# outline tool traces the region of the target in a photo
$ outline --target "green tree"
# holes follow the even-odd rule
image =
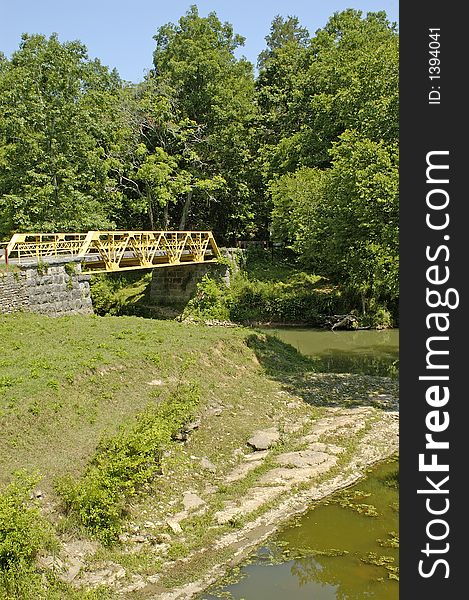
[[[89,61],[85,47],[78,42],[60,43],[55,33],[48,39],[41,35],[28,35],[24,34],[19,48],[0,70],[0,236],[16,230],[77,230],[112,226],[108,213],[118,196],[114,198],[108,176],[109,166],[106,156],[115,134],[114,114],[121,84],[116,72],[110,72],[97,60]]]
[[[398,159],[397,145],[389,145],[362,137],[356,132],[350,131],[343,134],[331,150],[332,167],[326,170],[303,168],[292,174],[287,174],[271,185],[274,203],[273,222],[275,235],[281,239],[290,241],[306,266],[341,283],[359,296],[365,311],[371,300],[395,303],[398,297]]]
[[[365,311],[375,301],[396,305],[398,289],[398,37],[394,24],[388,22],[384,13],[369,13],[363,18],[361,12],[350,9],[333,15],[325,26],[305,45],[292,38],[272,51],[264,62],[259,78],[259,98],[269,97],[273,104],[260,103],[267,128],[275,132],[278,139],[274,142],[265,135],[262,149],[264,177],[273,200],[273,235],[291,245],[305,266],[340,283],[359,298]],[[285,80],[275,94],[271,91],[276,81],[281,81],[281,74]],[[278,76],[272,76],[268,77],[270,70]]]
[[[261,140],[268,144],[278,144],[279,136],[283,137],[298,126],[291,123],[291,118],[290,110],[295,100],[297,88],[304,86],[300,74],[305,73],[308,64],[309,56],[307,51],[310,41],[308,30],[300,26],[297,16],[284,19],[280,16],[276,16],[271,25],[270,34],[266,36],[267,48],[261,52],[258,59],[259,73],[256,83],[256,99],[259,106],[261,117]]]
[[[177,122],[172,100],[167,90],[159,87],[154,77],[148,77],[144,82],[124,88],[121,93],[119,110],[116,117],[120,124],[118,128],[119,135],[109,155],[112,173],[116,188],[122,195],[121,206],[116,219],[119,226],[146,229],[167,228],[170,204],[176,202],[179,196],[189,188],[189,174],[179,167],[180,155],[173,150],[176,142],[182,135],[182,124]]]
[[[176,107],[172,90],[151,73],[143,83],[123,89],[120,116],[121,122],[119,143],[115,147],[112,157],[113,165],[112,169],[118,188],[123,193],[123,209],[120,214],[121,220],[147,228],[174,228],[181,221],[181,230],[185,223],[190,202],[183,203],[182,215],[176,211],[178,203],[184,196],[191,198],[195,190],[215,189],[224,185],[224,180],[217,176],[207,179],[195,169],[191,169],[191,163],[197,160],[196,148],[200,134],[200,126],[186,117],[182,117]]]
[[[175,150],[181,157],[179,166],[191,175],[190,187],[178,209],[178,215],[179,227],[184,228],[188,221],[197,226],[213,228],[218,234],[233,235],[253,219],[250,209],[250,191],[246,174],[250,165],[250,126],[254,112],[253,96],[254,92],[253,66],[244,59],[236,59],[234,52],[244,41],[242,37],[234,33],[231,25],[221,22],[213,12],[206,17],[200,17],[196,7],[192,6],[176,25],[171,23],[160,27],[155,37],[154,70],[158,83],[172,89],[179,122],[186,123],[186,135]]]
[[[267,45],[267,49],[262,51],[259,55],[258,60],[258,67],[262,69],[266,68],[269,61],[276,58],[276,53],[290,43],[294,44],[298,48],[307,47],[310,38],[309,31],[305,28],[301,26],[297,16],[288,16],[285,20],[281,15],[277,15],[273,20],[271,24],[270,33],[265,38]]]
[[[258,58],[259,74],[256,81],[256,92],[255,99],[258,110],[254,139],[257,149],[254,153],[254,175],[250,180],[256,191],[256,217],[262,219],[271,214],[272,206],[268,186],[269,181],[276,176],[272,169],[278,145],[293,131],[297,130],[300,125],[291,123],[292,107],[297,92],[296,87],[302,79],[298,74],[305,73],[309,59],[308,50],[310,39],[309,32],[301,26],[297,17],[289,16],[285,19],[278,14],[272,21],[269,35],[265,39],[268,47],[261,52]],[[292,147],[289,156],[290,164],[282,171],[294,170],[298,164],[297,154]]]
[[[324,28],[319,30],[306,46],[304,41],[289,41],[274,51],[259,75],[258,86],[259,101],[267,125],[275,135],[277,140],[266,139],[267,145],[264,149],[266,177],[272,178],[302,166],[315,167],[326,167],[330,165],[330,147],[346,129],[354,129],[370,139],[377,141],[396,142],[398,135],[398,36],[395,26],[388,21],[384,12],[370,13],[363,17],[361,11],[349,9],[332,16]],[[276,126],[271,125],[274,117]]]

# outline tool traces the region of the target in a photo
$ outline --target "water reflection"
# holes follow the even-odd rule
[[[278,535],[251,557],[251,562],[243,567],[235,583],[218,586],[202,596],[200,600],[361,600],[397,600],[399,595],[397,578],[398,554],[398,464],[395,460],[376,467],[365,480],[320,504],[282,530]],[[393,408],[398,395],[398,330],[377,331],[338,332],[291,329],[277,330],[269,329],[262,335],[254,334],[247,340],[267,374],[281,382],[285,389],[311,403],[321,405],[341,405],[372,404],[385,408]]]
[[[391,377],[398,377],[399,361],[398,349],[399,339],[399,330],[385,330],[381,331],[373,330],[349,332],[345,331],[338,332],[291,328],[289,329],[269,329],[265,332],[276,336],[281,340],[293,346],[302,354],[311,358],[316,371],[342,373],[346,372]]]
[[[389,347],[380,349],[379,354],[368,349],[364,349],[358,354],[351,354],[343,350],[325,351],[319,355],[311,357],[316,369],[321,372],[350,373],[366,373],[371,375],[397,378],[399,373],[399,361],[396,357],[395,348]]]
[[[225,598],[243,600],[398,600],[398,584],[395,579],[398,554],[396,539],[398,490],[397,485],[397,462],[390,462],[378,466],[367,479],[318,506],[293,522],[274,538],[267,547],[261,548],[252,558],[252,563],[242,568],[240,580],[203,596],[203,600],[218,600]],[[365,510],[366,506],[374,507],[377,516],[366,516],[374,512]]]

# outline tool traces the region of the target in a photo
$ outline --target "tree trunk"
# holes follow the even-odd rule
[[[56,207],[58,207],[59,197],[58,182],[57,178],[57,174],[55,170],[55,166],[54,164],[53,180],[54,194],[56,201]]]
[[[192,193],[193,193],[191,189],[187,194],[184,204],[180,222],[179,226],[179,230],[184,231],[186,226],[186,223],[190,208],[191,204]]]
[[[166,230],[168,229],[169,221],[169,202],[164,206],[163,217],[163,229]]]
[[[154,231],[154,218],[153,214],[152,201],[151,194],[147,192],[148,208],[148,214],[150,222],[150,229]]]
[[[56,164],[55,153],[52,140],[53,140],[55,127],[55,123],[52,123],[51,128],[50,135],[48,141],[50,162],[52,170],[52,182],[54,191],[54,195],[56,203],[55,209],[59,211],[59,190]]]

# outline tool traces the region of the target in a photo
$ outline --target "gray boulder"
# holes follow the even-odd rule
[[[273,445],[280,439],[280,433],[274,428],[269,429],[261,431],[257,431],[246,443],[257,451],[261,451],[269,449]]]

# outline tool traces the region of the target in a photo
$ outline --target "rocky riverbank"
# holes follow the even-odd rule
[[[165,593],[156,583],[142,588],[142,597],[164,600],[184,600],[193,598],[221,577],[231,568],[241,561],[256,547],[276,531],[291,517],[304,511],[314,503],[343,488],[355,483],[373,463],[389,456],[398,450],[397,438],[398,418],[396,413],[388,413],[386,417],[378,419],[363,437],[351,460],[341,465],[340,474],[337,468],[339,457],[345,450],[344,446],[315,441],[324,435],[331,434],[341,437],[346,431],[356,433],[366,428],[372,415],[369,411],[347,412],[331,409],[331,415],[320,420],[311,428],[309,433],[298,438],[298,442],[304,449],[276,455],[276,462],[279,466],[265,472],[257,484],[250,489],[241,503],[225,507],[217,516],[219,521],[254,514],[238,532],[224,534],[216,543],[216,549],[230,550],[231,558],[214,566],[196,580]],[[236,477],[253,464],[253,458],[236,470]],[[209,549],[203,548],[190,556],[188,560],[194,560]]]
[[[316,406],[306,405],[303,399],[285,391],[279,391],[272,411],[262,421],[269,427],[258,428],[259,422],[248,425],[257,398],[252,398],[250,411],[248,398],[243,406],[210,405],[182,432],[178,445],[165,458],[163,472],[158,481],[158,489],[164,492],[157,502],[136,503],[126,530],[120,537],[119,549],[95,552],[96,546],[69,545],[61,559],[61,575],[80,588],[95,588],[104,584],[114,596],[131,599],[186,600],[193,598],[224,574],[291,517],[337,490],[352,484],[364,475],[369,466],[398,452],[398,421],[396,384],[392,381],[381,378],[344,375],[316,374],[310,380],[311,390],[321,390]],[[245,412],[242,435],[233,428]],[[229,452],[217,453],[216,445],[231,447]],[[318,406],[325,403],[325,385],[329,390],[327,406]],[[233,445],[229,438],[245,441]]]

